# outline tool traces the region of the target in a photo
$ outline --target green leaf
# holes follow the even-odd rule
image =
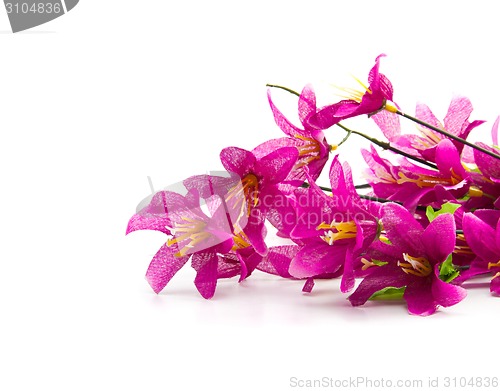
[[[462,205],[449,202],[446,203],[441,206],[441,209],[435,211],[430,205],[426,209],[426,215],[429,220],[429,222],[432,222],[438,215],[449,213],[453,215],[455,211]]]
[[[441,264],[440,268],[440,272],[439,276],[441,280],[448,283],[450,282],[457,277],[460,273],[455,267],[452,262],[452,254],[450,254],[446,260]]]
[[[376,292],[371,296],[369,300],[399,300],[403,298],[403,295],[405,291],[406,287],[397,288],[393,287],[387,287]]]

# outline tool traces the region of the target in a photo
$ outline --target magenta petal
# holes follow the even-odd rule
[[[438,304],[434,298],[431,289],[431,281],[427,278],[421,278],[417,277],[412,284],[408,285],[405,291],[404,296],[408,306],[408,310],[410,314],[424,316],[430,315],[436,312]]]
[[[195,269],[197,273],[194,282],[196,287],[201,295],[206,299],[212,298],[215,292],[218,274],[218,257],[216,253],[211,251],[205,251],[193,254],[191,262],[191,266]]]
[[[126,234],[139,230],[156,230],[170,235],[170,231],[166,227],[169,223],[169,219],[167,213],[166,199],[170,197],[166,197],[167,192],[157,192],[152,198],[149,204],[134,215],[129,222],[126,230]],[[179,199],[183,197],[179,195]]]
[[[291,137],[295,137],[296,135],[307,136],[307,132],[297,127],[290,122],[281,112],[275,105],[271,98],[271,90],[269,89],[267,94],[269,103],[276,123],[281,130],[286,134]]]
[[[490,291],[496,295],[499,295],[500,297],[500,276],[499,276],[492,278],[490,285]]]
[[[389,141],[393,142],[397,140],[401,135],[401,129],[399,116],[397,114],[390,112],[386,110],[382,110],[376,114],[371,117],[381,130],[384,135]]]
[[[449,106],[447,114],[444,120],[444,125],[446,130],[450,133],[459,136],[463,128],[464,124],[468,119],[473,110],[472,104],[468,98],[461,96],[454,96]]]
[[[446,259],[454,250],[456,242],[455,221],[453,215],[449,214],[440,215],[434,219],[426,229],[422,235],[422,242],[425,247],[430,261],[434,263],[440,263],[446,260]]]
[[[292,278],[289,272],[289,267],[292,260],[300,249],[298,245],[286,245],[282,246],[271,247],[266,257],[257,265],[257,269],[270,274],[278,275],[285,278]]]
[[[310,293],[315,285],[314,280],[313,278],[307,278],[307,279],[302,289],[302,291],[306,293]]]
[[[433,126],[438,128],[442,128],[442,124],[440,122],[435,116],[428,106],[422,103],[417,103],[415,117]],[[426,128],[429,132],[433,132],[432,133],[437,135],[437,137],[442,138],[442,136],[436,132],[433,131]]]
[[[276,184],[284,180],[287,176],[297,161],[298,155],[298,150],[293,147],[285,147],[274,151],[257,161],[255,169],[255,173],[265,179],[266,183]]]
[[[373,270],[368,276],[364,278],[355,291],[348,298],[353,306],[359,306],[365,304],[368,299],[375,293],[383,289],[388,287],[401,288],[405,286],[407,282],[406,275],[402,272],[400,267],[390,264],[389,264],[384,266],[376,267]]]
[[[259,145],[255,148],[252,151],[256,158],[260,159],[274,151],[281,148],[286,147],[293,147],[297,148],[299,146],[303,144],[303,141],[299,139],[287,137],[282,137],[284,138],[272,139],[267,141]]]
[[[387,236],[393,245],[405,249],[413,256],[422,256],[423,247],[421,239],[421,235],[423,232],[423,228],[414,218],[410,212],[402,206],[394,203],[387,203],[382,208],[383,213],[382,224],[387,232]]]
[[[443,281],[439,278],[439,265],[435,265],[434,271],[435,275],[432,284],[432,294],[436,302],[440,305],[444,307],[448,307],[456,304],[463,300],[467,295],[467,291],[461,287],[447,283]]]
[[[343,273],[341,282],[340,287],[341,292],[345,293],[350,291],[354,288],[355,284],[354,267],[354,259],[352,249],[348,248],[345,255],[344,269],[344,273]]]
[[[498,260],[500,253],[499,249],[496,245],[496,232],[491,226],[471,213],[466,213],[463,218],[462,223],[465,237],[469,246],[477,256],[488,262],[495,262]]]
[[[258,253],[262,255],[266,255],[268,250],[264,240],[265,235],[266,231],[265,226],[265,218],[260,209],[256,208],[251,210],[251,213],[247,223],[243,230],[248,239],[250,243]]]
[[[289,273],[296,278],[312,277],[323,274],[336,272],[344,263],[347,247],[342,245],[330,246],[320,239],[317,241],[311,242],[302,248],[293,259],[290,265]]]
[[[311,85],[306,85],[303,89],[299,98],[298,107],[298,113],[300,121],[304,124],[308,118],[316,113],[316,97],[313,89]]]
[[[241,264],[241,272],[239,282],[243,281],[245,279],[252,274],[252,273],[263,259],[262,255],[258,254],[252,247],[248,247],[237,251],[237,255],[239,260]]]
[[[256,161],[255,156],[250,152],[246,150],[240,148],[234,147],[227,147],[222,150],[220,154],[221,161],[226,170],[230,172],[238,174],[240,177],[244,177],[253,167]]]
[[[436,148],[435,157],[436,163],[439,168],[440,173],[448,177],[453,174],[459,175],[462,178],[466,177],[466,172],[460,160],[460,156],[455,146],[451,140],[447,139],[442,139],[439,143]]]
[[[493,144],[498,146],[498,132],[500,121],[500,116],[498,116],[495,121],[492,128],[491,132]]]
[[[171,279],[185,264],[189,258],[185,256],[181,257],[177,257],[173,254],[177,252],[176,248],[171,248],[164,244],[158,251],[153,258],[146,273],[146,279],[156,294],[159,293],[168,283]]]

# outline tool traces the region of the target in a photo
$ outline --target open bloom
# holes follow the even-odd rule
[[[470,174],[463,166],[458,152],[452,141],[443,138],[438,144],[435,151],[438,171],[425,168],[412,163],[405,159],[400,159],[400,165],[394,165],[389,161],[380,157],[374,148],[369,151],[363,150],[362,154],[369,167],[366,176],[376,195],[390,200],[402,202],[404,206],[413,211],[418,204],[431,205],[437,208],[447,201],[459,202],[461,198],[467,195],[471,198],[482,197],[482,191],[471,183]]]
[[[316,96],[311,86],[307,85],[303,90],[299,98],[298,105],[298,113],[303,129],[296,126],[284,116],[282,112],[278,109],[272,100],[270,89],[268,92],[268,98],[274,117],[276,123],[280,128],[288,137],[270,140],[256,147],[252,152],[258,157],[266,155],[275,149],[287,146],[292,146],[297,148],[299,153],[297,161],[293,168],[284,182],[300,185],[305,181],[305,172],[303,168],[307,166],[311,177],[315,180],[320,174],[327,161],[331,147],[326,140],[322,129],[318,129],[310,126],[308,122],[309,117],[316,113]]]
[[[405,208],[397,204],[390,203],[383,206],[382,224],[385,231],[381,241],[374,243],[367,256],[372,264],[371,271],[363,280],[355,291],[349,298],[352,305],[357,306],[364,304],[373,294],[385,288],[405,288],[404,297],[407,303],[409,313],[418,315],[429,315],[435,312],[439,305],[446,307],[459,303],[466,295],[466,291],[462,288],[443,281],[439,277],[440,271],[439,267],[455,249],[455,222],[452,214],[443,214],[438,216],[424,229]]]
[[[155,194],[150,204],[131,219],[126,233],[139,229],[155,229],[166,233],[169,237],[166,242],[158,251],[153,258],[146,273],[146,279],[156,293],[160,292],[177,272],[191,259],[191,265],[196,271],[195,285],[202,296],[207,299],[212,297],[215,291],[218,278],[229,278],[241,273],[242,267],[235,254],[231,251],[236,244],[235,234],[229,225],[224,208],[215,206],[215,201],[212,205],[212,216],[207,216],[201,209],[197,192],[192,190],[185,196],[169,191],[162,191]],[[150,226],[144,223],[144,215],[149,218]],[[166,223],[164,230],[158,228],[161,223]],[[159,218],[151,216],[152,212]]]
[[[326,195],[314,182],[310,180],[311,187],[297,198],[297,223],[291,234],[292,239],[303,244],[300,250],[291,261],[289,273],[296,278],[318,277],[329,275],[342,274],[341,290],[345,292],[354,287],[354,259],[374,240],[377,230],[376,218],[365,208],[355,190],[352,180],[350,168],[346,163],[343,168],[336,155],[332,163],[330,171],[330,180],[332,188],[332,196]]]
[[[268,215],[279,215],[279,209],[289,211],[291,207],[288,203],[288,197],[277,187],[287,176],[297,160],[298,152],[295,147],[286,147],[280,148],[262,157],[256,157],[252,152],[236,147],[229,147],[222,150],[220,155],[222,163],[227,171],[231,174],[231,178],[217,178],[206,176],[199,176],[190,178],[184,182],[187,189],[197,189],[204,198],[209,197],[213,194],[222,197],[225,208],[230,218],[234,232],[241,232],[245,241],[259,254],[264,256],[267,252],[267,247],[264,241],[266,231],[264,223]],[[270,221],[276,222],[280,219],[276,217]]]
[[[372,117],[392,145],[403,151],[430,161],[435,162],[435,150],[440,141],[447,137],[424,126],[418,126],[418,130],[420,134],[401,134],[401,128],[398,114],[383,110]],[[415,117],[427,123],[463,139],[466,139],[472,130],[484,122],[477,120],[469,123],[469,118],[473,108],[469,99],[462,96],[455,96],[450,103],[447,113],[442,124],[425,104],[417,104]],[[451,140],[460,154],[465,145],[457,141]]]
[[[391,83],[387,77],[379,72],[380,60],[386,54],[381,54],[375,59],[375,64],[370,71],[368,77],[368,86],[361,84],[364,90],[360,92],[350,89],[346,89],[349,99],[343,100],[332,105],[326,106],[318,110],[316,114],[310,117],[309,121],[311,125],[320,129],[325,129],[330,127],[345,119],[365,114],[372,115],[385,108],[387,102],[393,100],[393,88]],[[394,111],[394,106],[386,107]]]
[[[483,274],[494,274],[490,286],[490,291],[500,296],[500,211],[490,210],[479,210],[474,213],[466,213],[463,218],[463,227],[464,235],[468,245],[477,257],[472,262],[469,270],[462,273],[457,282],[462,282],[476,275]]]

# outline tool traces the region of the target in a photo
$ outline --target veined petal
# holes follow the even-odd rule
[[[255,156],[249,151],[236,147],[227,147],[222,150],[220,154],[221,161],[226,170],[230,172],[238,174],[240,177],[244,177],[251,170],[255,164],[256,160]]]
[[[307,132],[304,130],[297,127],[290,122],[282,113],[276,106],[272,100],[271,95],[271,91],[269,88],[267,94],[270,106],[276,123],[281,130],[286,134],[291,137],[293,137],[298,134],[302,136],[307,136]],[[299,102],[300,105],[300,99]]]
[[[422,241],[427,253],[427,258],[431,263],[436,264],[444,262],[449,255],[453,252],[456,242],[455,220],[452,214],[446,213],[448,214],[442,214],[438,216],[431,222],[422,235]]]
[[[212,298],[215,292],[218,274],[218,257],[216,253],[212,251],[204,251],[193,254],[191,262],[191,266],[195,269],[197,273],[194,282],[196,287],[201,295],[206,299]]]
[[[448,177],[454,174],[464,178],[467,176],[466,172],[460,160],[460,156],[455,146],[450,139],[442,139],[437,146],[435,155],[436,163],[439,169],[440,173]]]
[[[469,99],[463,96],[454,96],[449,106],[447,114],[444,120],[444,125],[446,130],[450,133],[459,136],[463,128],[463,125],[468,119],[473,110],[472,104]]]
[[[312,115],[316,113],[316,97],[312,86],[308,84],[303,89],[299,98],[298,107],[298,113],[301,123],[306,124],[306,120]]]
[[[439,265],[435,264],[434,271],[435,277],[432,282],[432,294],[436,302],[440,305],[444,307],[448,307],[456,304],[463,300],[467,296],[467,292],[464,288],[444,282],[439,277]]]
[[[289,272],[290,264],[292,260],[296,255],[300,249],[300,247],[296,245],[286,245],[282,246],[271,247],[266,257],[257,265],[257,269],[270,274],[278,275],[285,278],[292,278]]]
[[[383,214],[382,223],[388,238],[392,244],[402,249],[402,252],[411,253],[412,256],[417,257],[425,255],[425,251],[421,236],[424,231],[422,226],[417,222],[410,212],[402,206],[394,203],[387,203],[382,208]]]
[[[266,183],[271,184],[277,184],[284,180],[287,176],[297,161],[298,155],[297,149],[292,147],[285,147],[274,151],[258,160],[255,166],[255,174],[261,176]]]
[[[293,277],[299,278],[312,277],[323,274],[336,272],[344,263],[347,246],[341,245],[335,246],[330,246],[320,239],[316,241],[312,241],[303,247],[300,250],[293,259],[290,265],[289,272]]]
[[[164,244],[158,251],[153,258],[146,273],[146,279],[155,293],[159,293],[168,283],[171,279],[185,264],[188,260],[189,256],[176,257],[174,254],[178,251],[177,248],[171,248]]]
[[[476,255],[488,262],[497,262],[500,257],[500,250],[496,244],[496,232],[492,227],[471,213],[466,213],[462,220],[464,235],[469,246]]]
[[[401,268],[391,264],[386,264],[388,265],[374,267],[372,272],[364,278],[357,288],[354,293],[349,296],[349,300],[353,306],[359,306],[365,304],[366,302],[372,295],[380,290],[388,287],[401,288],[407,285],[408,278],[406,274],[402,272]]]
[[[414,315],[427,316],[436,312],[438,305],[432,293],[432,283],[430,278],[416,278],[412,283],[408,285],[403,296],[407,303],[409,313]]]

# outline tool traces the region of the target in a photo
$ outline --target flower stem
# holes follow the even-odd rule
[[[339,123],[336,125],[347,131],[349,136],[351,134],[356,134],[364,138],[386,150],[389,150],[396,153],[434,169],[437,169],[437,166],[427,161],[414,156],[410,154],[400,150],[390,145],[390,143],[381,141],[358,131],[352,130]]]
[[[413,117],[398,110],[395,113],[414,122],[426,127],[447,137],[470,147],[486,154],[497,159],[500,159],[500,155],[483,148],[468,141],[452,134],[443,129],[441,129],[425,122],[417,118]]]
[[[293,90],[283,86],[270,84],[266,84],[267,87],[277,88],[282,89],[295,95],[300,97],[300,94],[297,92]]]

